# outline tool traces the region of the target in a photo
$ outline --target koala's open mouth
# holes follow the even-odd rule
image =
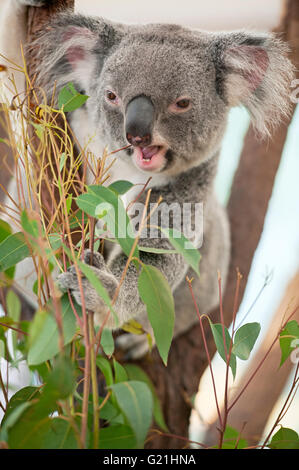
[[[166,161],[165,155],[167,151],[167,148],[163,146],[159,146],[151,145],[153,146],[141,147],[134,147],[134,155],[135,161],[138,167],[143,170],[148,171],[158,171],[162,169],[165,165]]]

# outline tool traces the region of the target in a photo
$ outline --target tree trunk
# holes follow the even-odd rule
[[[28,34],[27,38],[28,42],[30,42],[35,39],[37,33],[42,30],[43,26],[48,23],[51,17],[55,15],[59,11],[68,8],[73,10],[74,6],[75,0],[57,0],[53,1],[49,1],[47,6],[41,7],[28,7]],[[28,69],[35,69],[34,59],[32,56],[27,58]]]

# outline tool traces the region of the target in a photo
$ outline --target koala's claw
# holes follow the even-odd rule
[[[147,354],[150,350],[148,340],[146,335],[137,335],[129,333],[128,334],[124,334],[116,338],[116,346],[120,349],[125,352],[124,360],[133,360],[140,359]]]

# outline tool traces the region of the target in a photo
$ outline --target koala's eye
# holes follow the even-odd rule
[[[176,106],[181,109],[185,109],[189,107],[190,103],[190,101],[191,100],[183,98],[185,99],[182,99],[176,102]]]
[[[169,106],[169,110],[173,113],[180,113],[188,111],[191,107],[191,100],[187,97],[182,97],[178,99],[173,103]]]
[[[118,100],[119,101],[117,96],[113,91],[107,90],[106,93],[106,99],[110,102],[114,104],[118,104]]]

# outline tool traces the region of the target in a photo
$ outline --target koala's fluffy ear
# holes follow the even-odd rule
[[[83,90],[88,90],[91,81],[94,75],[99,74],[102,64],[110,49],[122,39],[124,28],[120,25],[114,24],[100,18],[94,18],[72,13],[62,13],[54,19],[31,46],[33,50],[37,50],[37,56],[40,60],[37,63],[38,84],[46,90],[50,95],[55,83],[58,89],[71,81],[78,84]]]
[[[282,117],[289,113],[291,103],[289,97],[291,81],[294,73],[294,68],[287,56],[288,49],[287,45],[271,34],[258,34],[242,32],[235,32],[220,35],[214,43],[213,56],[216,68],[216,86],[218,91],[230,106],[242,105],[246,106],[250,113],[255,127],[261,135],[268,135],[270,129],[279,123]]]

